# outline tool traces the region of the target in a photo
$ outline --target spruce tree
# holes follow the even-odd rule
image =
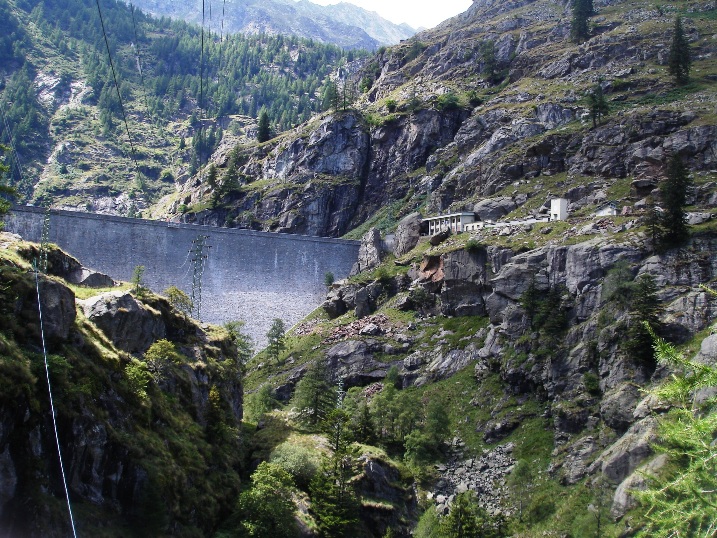
[[[286,347],[284,341],[286,328],[284,322],[279,318],[274,318],[271,326],[266,336],[268,341],[267,352],[270,358],[278,362],[280,354]]]
[[[646,364],[654,364],[654,354],[651,331],[659,331],[661,325],[660,318],[662,307],[657,296],[657,287],[653,277],[648,274],[644,274],[636,282],[631,295],[631,308],[629,314],[627,337],[624,343],[624,349],[636,362]]]
[[[335,393],[332,389],[329,372],[324,362],[318,360],[310,365],[305,375],[297,384],[292,404],[300,411],[302,416],[309,425],[316,426],[326,417],[335,404]]]
[[[601,122],[602,117],[609,113],[609,106],[607,102],[600,81],[593,88],[588,95],[588,102],[590,109],[591,118],[593,123],[593,129]]]
[[[692,185],[688,172],[679,155],[673,155],[669,161],[666,179],[661,183],[660,188],[664,212],[662,218],[662,235],[660,241],[660,247],[667,248],[678,246],[689,238],[689,230],[686,221],[686,213],[684,209],[688,192]]]
[[[269,116],[266,110],[263,107],[259,114],[258,123],[257,140],[261,143],[269,140],[271,135],[270,128],[269,120]]]
[[[592,0],[572,0],[571,39],[577,43],[581,43],[589,38],[589,26],[588,19],[593,13],[593,9]]]
[[[676,83],[681,85],[689,82],[689,75],[691,64],[691,54],[689,44],[684,31],[681,18],[679,16],[675,19],[675,23],[668,61],[668,68],[669,72],[674,78]]]

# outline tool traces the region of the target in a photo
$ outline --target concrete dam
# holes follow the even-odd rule
[[[205,236],[204,267],[201,283],[201,321],[217,324],[242,319],[258,348],[266,343],[265,336],[274,318],[282,318],[288,326],[292,326],[319,306],[326,294],[325,274],[331,272],[337,280],[347,276],[358,255],[359,242],[345,240],[163,222],[69,211],[50,210],[49,240],[78,259],[84,266],[104,273],[116,280],[130,281],[137,265],[145,266],[143,280],[150,289],[160,293],[169,286],[175,285],[191,296],[195,265],[190,252],[199,236]],[[21,235],[25,240],[41,242],[45,209],[31,207],[15,207],[6,220],[6,230]]]

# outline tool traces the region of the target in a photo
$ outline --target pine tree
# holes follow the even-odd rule
[[[572,0],[571,39],[577,43],[581,43],[589,38],[589,28],[588,19],[593,13],[593,9],[592,0]]]
[[[257,140],[261,143],[269,140],[271,135],[270,129],[269,116],[266,109],[262,108],[259,115],[258,122]]]
[[[636,282],[631,295],[631,308],[629,314],[627,336],[622,348],[637,362],[650,365],[654,363],[654,351],[652,345],[651,331],[658,331],[661,325],[660,318],[662,307],[657,296],[657,287],[652,276],[644,273]]]
[[[2,230],[4,226],[2,220],[5,215],[9,212],[11,205],[8,199],[14,197],[16,194],[16,190],[11,185],[7,184],[4,176],[10,172],[10,167],[0,160],[0,230]],[[6,146],[0,145],[0,152],[10,151]]]
[[[293,404],[300,412],[305,421],[311,426],[315,426],[321,422],[335,405],[335,400],[329,376],[329,372],[324,362],[318,360],[310,365],[305,375],[299,382],[296,387],[293,400]]]
[[[689,238],[689,230],[686,221],[686,213],[684,209],[687,199],[688,192],[692,185],[688,172],[679,155],[673,155],[669,161],[666,179],[661,183],[660,188],[664,212],[662,218],[662,227],[663,231],[660,243],[660,247],[667,248],[678,246]]]
[[[588,102],[590,109],[590,113],[594,129],[601,121],[602,117],[609,113],[609,106],[607,102],[600,81],[593,88],[588,95]]]
[[[684,31],[681,17],[678,16],[675,20],[674,30],[668,60],[668,68],[669,72],[674,78],[676,83],[682,85],[689,82],[689,74],[691,66],[691,54],[689,44]]]
[[[267,352],[270,358],[278,362],[280,354],[286,347],[284,341],[286,328],[284,322],[279,318],[274,318],[271,326],[266,336],[268,341]]]

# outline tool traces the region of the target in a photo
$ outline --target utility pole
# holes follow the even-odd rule
[[[211,245],[206,244],[210,236],[200,234],[192,242],[192,246],[189,252],[191,259],[193,269],[192,290],[191,298],[194,309],[196,313],[195,318],[200,321],[202,293],[202,278]]]

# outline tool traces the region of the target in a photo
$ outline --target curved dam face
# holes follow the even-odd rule
[[[217,324],[242,319],[258,348],[265,344],[267,332],[274,318],[282,318],[288,326],[292,326],[320,305],[326,295],[325,276],[329,271],[338,280],[347,276],[358,255],[359,242],[335,239],[171,223],[76,212],[51,210],[49,240],[77,258],[84,266],[107,274],[116,280],[130,280],[137,265],[145,266],[143,278],[146,286],[159,293],[173,284],[191,296],[197,265],[192,259],[202,255],[201,300],[201,321]],[[6,219],[6,230],[20,235],[27,241],[41,242],[45,210],[38,208],[17,206]],[[203,235],[204,249],[198,240]]]

